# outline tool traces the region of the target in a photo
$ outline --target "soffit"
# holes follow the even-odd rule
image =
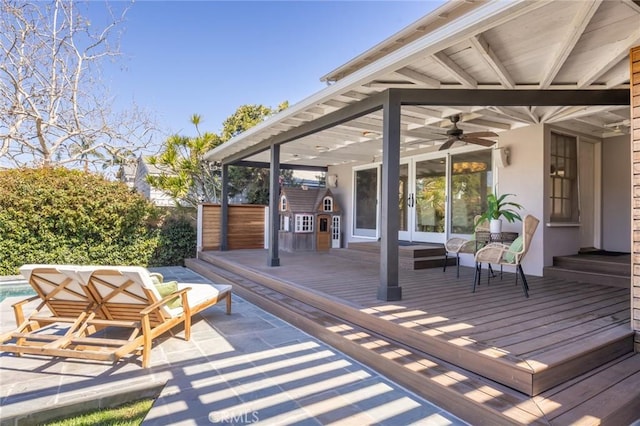
[[[527,2],[451,2],[386,41],[323,78],[337,82],[222,145],[208,154],[209,159],[222,161],[270,138],[390,88],[469,89],[603,89],[626,88],[629,83],[628,51],[640,42],[640,6],[633,1],[611,0],[602,2],[549,1]],[[629,107],[621,107],[502,107],[481,105],[474,107],[402,106],[401,148],[403,155],[434,150],[444,141],[441,135],[450,125],[449,115],[462,114],[459,127],[467,131],[492,131],[497,133],[531,124],[552,123],[598,138],[605,138],[629,131]],[[378,111],[351,121],[282,145],[281,163],[321,166],[372,161],[380,153],[382,112]],[[269,161],[268,151],[246,157],[253,161]],[[386,54],[380,57],[373,55],[373,51]],[[451,10],[448,18],[442,10]]]

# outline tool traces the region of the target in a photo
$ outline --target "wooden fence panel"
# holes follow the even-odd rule
[[[228,226],[228,239],[227,241],[229,250],[240,249],[255,249],[264,248],[265,206],[259,205],[229,205]],[[204,204],[202,207],[202,223],[198,225],[202,227],[202,250],[219,250],[220,246],[220,205],[216,204]]]

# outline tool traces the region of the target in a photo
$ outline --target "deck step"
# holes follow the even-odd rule
[[[574,255],[572,256],[558,256],[554,257],[553,266],[565,269],[587,272],[629,277],[631,273],[631,264],[628,256],[614,256],[610,257],[590,255]]]
[[[543,271],[544,277],[561,279],[569,281],[574,281],[587,283],[604,285],[612,287],[625,288],[630,288],[631,283],[631,279],[629,275],[623,275],[607,273],[592,272],[576,269],[565,268],[556,266],[545,267]]]
[[[414,270],[434,268],[441,268],[444,266],[445,258],[443,246],[438,244],[417,244],[408,246],[399,246],[399,264],[401,268]],[[364,260],[374,262],[379,262],[380,258],[380,247],[378,242],[373,243],[351,243],[348,248],[338,249],[333,249],[332,252],[339,252],[341,256],[356,260]],[[455,266],[456,260],[452,257],[446,258],[447,266]]]
[[[382,335],[332,314],[349,308],[337,306],[329,311],[307,303],[296,291],[277,291],[256,281],[256,276],[246,275],[240,266],[237,270],[210,255],[201,257],[208,261],[191,259],[186,261],[186,266],[214,281],[234,284],[234,292],[268,311],[308,332],[454,414],[474,424],[608,424],[615,425],[632,423],[640,409],[640,390],[636,387],[640,372],[640,354],[625,354],[594,370],[576,377],[533,398],[459,367],[452,365],[396,340],[397,334],[386,332]],[[594,392],[594,389],[607,389],[601,393]],[[313,293],[308,293],[308,298],[313,299]],[[583,398],[584,393],[594,393]]]

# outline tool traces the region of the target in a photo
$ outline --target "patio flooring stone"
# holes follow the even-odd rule
[[[157,340],[151,353],[152,367],[142,370],[139,358],[124,359],[114,365],[92,361],[55,359],[32,356],[17,357],[0,352],[0,421],[2,425],[34,423],[55,413],[66,415],[76,409],[73,404],[80,402],[85,407],[102,406],[149,393],[152,387],[164,386],[143,424],[150,425],[250,424],[254,423],[310,425],[336,424],[423,425],[466,424],[456,417],[390,381],[329,346],[235,295],[232,316],[225,315],[223,306],[215,306],[194,317],[191,342],[183,341],[183,330],[177,329]],[[166,279],[205,283],[209,280],[185,268],[153,268],[164,275]],[[10,305],[19,299],[9,298],[0,304],[1,331],[9,330],[15,326]]]

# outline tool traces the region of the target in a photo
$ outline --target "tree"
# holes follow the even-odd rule
[[[263,168],[232,166],[229,170],[229,174],[230,188],[229,192],[231,196],[241,193],[245,194],[250,204],[269,204],[269,181],[270,170]],[[238,108],[235,113],[226,119],[223,124],[222,139],[226,141],[236,136],[263,121],[268,117],[282,111],[289,107],[288,102],[284,101],[275,110],[261,105],[245,105]],[[280,170],[280,178],[283,184],[294,184],[293,170]]]
[[[149,157],[148,162],[163,171],[160,175],[147,175],[147,180],[150,185],[167,191],[174,200],[179,200],[191,206],[196,206],[202,202],[218,202],[220,191],[220,173],[216,165],[203,159],[204,154],[217,146],[222,142],[219,136],[210,132],[201,133],[199,127],[201,120],[201,115],[195,114],[191,116],[191,123],[196,127],[197,137],[190,137],[175,135],[169,137],[165,142],[163,147],[164,151],[158,155]]]
[[[119,55],[117,33],[129,6],[118,2],[119,13],[107,6],[110,19],[103,27],[93,23],[80,13],[78,3],[72,1],[26,2],[18,0],[0,0],[0,166],[45,166],[58,165],[81,166],[86,169],[118,163],[145,147],[150,141],[148,133],[154,128],[146,114],[136,108],[116,114],[112,111],[112,101],[105,86],[100,80],[100,65],[106,60],[111,60]]]
[[[161,171],[160,175],[148,176],[147,180],[150,185],[168,192],[175,199],[195,207],[202,202],[219,202],[219,196],[221,192],[220,171],[218,166],[204,159],[205,153],[261,122],[266,118],[288,107],[288,103],[284,102],[274,109],[261,105],[243,105],[224,121],[221,136],[209,132],[201,133],[199,128],[202,118],[195,113],[190,119],[197,132],[197,137],[173,135],[166,140],[160,154],[149,157],[149,162]],[[229,170],[229,196],[244,194],[250,204],[269,204],[269,169],[237,166],[231,166]],[[282,183],[293,183],[293,171],[281,171]]]

